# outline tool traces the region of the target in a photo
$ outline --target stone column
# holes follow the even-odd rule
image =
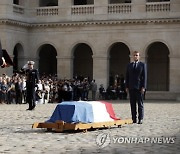
[[[146,0],[132,0],[132,11],[133,17],[139,18],[143,18],[146,17]]]
[[[94,14],[97,15],[95,14],[100,15],[107,15],[108,9],[108,0],[94,0]]]
[[[71,7],[73,4],[72,5],[72,0],[58,0],[58,5],[60,9],[59,10],[59,16],[62,18],[64,18],[64,20],[67,20],[69,15],[70,17],[71,15]]]
[[[70,79],[72,78],[72,57],[68,56],[60,56],[58,57],[57,58],[57,72],[58,78],[65,79],[63,78]]]
[[[170,64],[169,69],[170,67],[169,74],[169,91],[174,92],[180,92],[180,87],[178,83],[180,83],[180,66],[179,68],[180,64],[180,60],[179,62],[180,56],[176,56],[174,55],[169,57],[170,61],[169,66]]]
[[[39,0],[38,1],[36,0],[31,1],[33,0],[27,0],[27,2],[25,2],[26,7],[31,8],[35,7],[39,7]]]
[[[36,19],[37,13],[37,9],[35,9],[39,7],[39,1],[32,0],[34,1],[30,0],[27,0],[27,2],[25,2],[25,16],[26,14],[27,18],[30,18],[35,17]]]
[[[93,56],[93,78],[95,79],[99,89],[99,85],[102,84],[103,84],[105,89],[107,86],[109,74],[108,71],[108,57],[104,55],[97,55]]]
[[[170,11],[171,15],[179,16],[180,14],[180,0],[171,0],[170,3]]]
[[[24,6],[26,2],[23,0],[19,0],[19,5]]]
[[[5,16],[13,16],[10,14],[13,14],[13,1],[11,0],[0,0],[0,18],[3,18],[4,20]]]
[[[1,4],[5,5],[9,4],[13,4],[13,1],[11,0],[0,0],[0,4],[3,5]]]

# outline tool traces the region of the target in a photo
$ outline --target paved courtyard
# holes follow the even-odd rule
[[[26,111],[28,104],[17,105],[13,104],[9,105],[1,104],[0,107],[0,153],[26,154],[31,153],[35,154],[38,153],[51,153],[55,154],[68,153],[78,154],[97,153],[128,154],[143,154],[147,153],[150,154],[155,153],[172,154],[179,153],[180,149],[180,102],[176,101],[155,101],[145,100],[145,117],[143,125],[133,124],[125,125],[121,128],[103,129],[85,132],[87,133],[80,132],[72,133],[74,132],[63,133],[47,132],[46,129],[31,129],[33,122],[43,122],[49,119],[57,104],[46,104],[38,105],[34,111]],[[116,115],[122,119],[130,118],[130,108],[128,100],[118,100],[114,101],[110,101],[113,105]]]

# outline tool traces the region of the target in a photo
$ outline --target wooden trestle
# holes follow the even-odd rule
[[[127,124],[131,124],[133,123],[131,119],[127,119],[123,120],[116,120],[107,122],[103,122],[87,123],[66,123],[63,121],[57,121],[54,123],[44,122],[46,123],[37,123],[37,122],[32,125],[32,128],[47,128],[48,131],[62,132],[68,130],[83,130],[81,131],[85,132],[89,129],[107,128],[116,127],[114,126],[121,127],[123,125]]]

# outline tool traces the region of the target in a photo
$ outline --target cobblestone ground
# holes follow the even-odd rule
[[[26,111],[28,104],[17,105],[13,104],[9,105],[0,105],[0,153],[16,153],[20,154],[33,153],[33,154],[40,153],[49,153],[58,154],[62,153],[85,154],[89,153],[120,154],[143,154],[145,153],[150,154],[155,153],[172,154],[179,153],[180,149],[180,102],[172,101],[151,101],[145,100],[145,117],[143,125],[133,124],[125,125],[121,128],[102,129],[91,131],[85,133],[81,132],[71,132],[61,133],[47,132],[46,129],[32,129],[31,127],[34,122],[43,122],[49,119],[57,104],[38,105],[34,111]],[[128,100],[119,100],[115,101],[110,101],[113,105],[116,115],[122,119],[130,118],[130,108]]]

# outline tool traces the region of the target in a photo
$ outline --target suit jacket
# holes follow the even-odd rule
[[[138,62],[135,70],[134,67],[134,62],[132,62],[128,64],[126,74],[126,87],[129,89],[136,89],[140,90],[143,86],[146,90],[147,80],[147,75],[146,64],[142,63],[143,62]]]
[[[37,69],[33,69],[31,70],[27,69],[26,72],[27,80],[26,78],[26,83],[27,89],[29,87],[33,87],[33,89],[38,82],[39,78],[39,73]]]
[[[2,50],[1,41],[0,42],[0,67],[3,63],[3,62],[2,58],[3,54]]]

